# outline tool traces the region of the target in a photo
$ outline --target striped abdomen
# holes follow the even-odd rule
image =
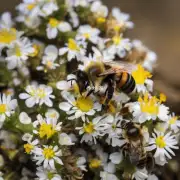
[[[134,78],[128,73],[126,72],[122,72],[120,75],[120,76],[117,82],[116,81],[117,88],[118,88],[125,93],[128,94],[132,92],[133,92],[133,89],[134,91],[136,85],[135,82]]]

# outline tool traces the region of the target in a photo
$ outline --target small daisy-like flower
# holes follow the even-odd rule
[[[121,12],[119,8],[113,8],[112,11],[112,15],[118,22],[118,26],[113,28],[118,29],[119,29],[123,27],[127,28],[131,28],[130,29],[134,27],[134,23],[130,21],[129,22],[130,16],[131,15]]]
[[[5,122],[6,117],[10,117],[14,112],[15,108],[16,110],[17,105],[17,101],[18,100],[14,99],[12,101],[11,96],[8,95],[7,97],[5,94],[0,94],[0,127],[2,127],[4,120]]]
[[[36,174],[38,178],[38,180],[62,180],[61,176],[54,170],[53,170],[49,168],[45,168],[41,166],[39,167],[37,167],[37,171]]]
[[[66,45],[67,47],[60,48],[59,51],[59,55],[61,56],[67,53],[67,57],[68,61],[70,61],[74,58],[77,58],[77,60],[81,60],[81,59],[85,54],[86,50],[83,48],[86,48],[86,43],[81,41],[80,43],[80,41],[76,41],[73,39],[69,39],[67,44]]]
[[[136,83],[136,88],[138,93],[139,92],[145,93],[147,91],[152,91],[153,89],[153,81],[148,78],[151,78],[152,77],[151,73],[147,71],[140,65],[138,65],[136,70],[132,72],[132,75]]]
[[[112,39],[112,45],[109,46],[111,47],[108,47],[107,51],[112,54],[116,55],[117,54],[120,58],[124,58],[126,56],[127,52],[131,50],[132,46],[132,44],[131,44],[129,39],[125,38],[125,40],[122,36],[122,34],[118,36],[114,36]]]
[[[62,121],[58,123],[57,119],[53,118],[55,119],[49,118],[51,119],[47,118],[43,118],[40,114],[38,115],[37,116],[37,120],[33,122],[34,129],[35,128],[37,128],[37,130],[33,130],[34,133],[39,135],[40,138],[45,138],[49,139],[50,138],[58,132],[60,132],[61,128]]]
[[[42,64],[45,66],[39,66],[38,65],[37,70],[46,70],[44,71],[50,70],[57,69],[55,68],[59,66],[59,64],[55,63],[56,60],[58,56],[58,50],[56,46],[50,45],[46,47],[44,52],[44,56],[42,58]]]
[[[35,139],[35,140],[27,142],[28,143],[24,144],[24,149],[27,154],[32,154],[33,151],[36,146],[36,144],[37,146],[39,142],[38,139]]]
[[[27,58],[28,60],[28,56],[34,52],[34,48],[33,48],[31,43],[30,42],[27,38],[24,38],[22,39],[18,41],[17,41],[11,45],[7,51],[7,55],[6,59],[8,63],[8,69],[12,69],[17,68],[15,67],[21,68],[24,63],[25,65]]]
[[[155,130],[153,131],[156,132],[152,134],[153,138],[150,138],[149,142],[149,146],[145,148],[147,149],[145,150],[149,151],[156,150],[155,155],[154,153],[154,158],[157,159],[158,159],[162,162],[166,162],[166,158],[171,159],[172,157],[170,156],[175,156],[175,153],[171,150],[174,149],[178,149],[177,143],[178,145],[178,143],[176,139],[175,135],[171,135],[172,133],[173,132],[169,132],[165,134],[164,132],[159,132]]]
[[[167,122],[169,125],[169,126],[171,129],[172,130],[176,133],[179,131],[180,125],[180,118],[177,116],[175,116],[175,112],[174,114],[173,112],[171,116],[170,114]]]
[[[55,170],[55,161],[58,164],[63,165],[63,163],[61,159],[59,158],[62,156],[62,152],[59,148],[58,146],[50,146],[44,145],[43,148],[38,148],[36,147],[33,151],[33,152],[35,156],[34,155],[33,159],[38,162],[36,162],[37,165],[41,165],[43,162],[43,167],[46,168],[49,166],[50,168]]]
[[[127,106],[129,106],[131,112],[132,112],[135,119],[137,121],[140,123],[144,123],[147,120],[156,120],[158,118],[163,121],[167,121],[168,119],[169,108],[162,104],[161,103],[159,99],[156,98],[158,97],[153,96],[151,97],[147,92],[142,99],[142,97],[139,97],[138,102],[128,104]]]
[[[54,109],[48,109],[48,110],[45,114],[46,118],[54,120],[52,119],[59,119],[60,114]]]
[[[36,104],[39,104],[41,106],[42,104],[46,104],[47,106],[52,107],[53,104],[51,98],[53,98],[54,100],[55,96],[53,95],[52,94],[53,90],[52,89],[50,86],[47,86],[42,84],[38,86],[36,85],[28,85],[26,88],[26,92],[28,93],[22,93],[19,95],[20,99],[26,99],[25,104],[26,102],[27,107],[32,107]]]
[[[84,25],[80,26],[78,30],[78,35],[77,33],[76,38],[77,40],[81,40],[85,41],[86,40],[91,42],[95,44],[97,44],[99,38],[100,30],[96,28],[93,28],[89,25]]]
[[[2,14],[0,20],[0,28],[12,28],[12,27],[14,24],[12,20],[11,13],[7,12],[6,12]]]
[[[96,1],[92,3],[91,7],[91,11],[93,12],[97,22],[98,23],[100,24],[105,22],[106,20],[106,18],[108,14],[108,8],[104,5],[103,5],[101,1]]]
[[[81,143],[85,141],[86,142],[90,142],[88,141],[92,142],[93,141],[96,145],[96,139],[101,136],[104,136],[106,131],[109,127],[110,126],[109,124],[111,120],[112,119],[108,117],[110,116],[99,116],[95,118],[91,121],[90,121],[87,119],[85,123],[84,122],[83,127],[78,127],[75,129],[79,130],[79,134],[82,135],[83,135],[81,139]]]
[[[49,21],[49,23],[48,23],[46,31],[47,31],[47,36],[49,39],[53,39],[57,37],[58,33],[58,31],[65,32],[71,31],[72,30],[71,25],[67,22],[60,21],[54,18],[50,18]]]
[[[99,111],[101,107],[99,103],[98,102],[94,102],[92,98],[91,97],[87,97],[81,96],[77,98],[74,97],[71,93],[64,91],[61,93],[63,98],[67,100],[69,102],[63,102],[59,104],[59,108],[64,111],[69,115],[72,115],[67,119],[72,120],[77,119],[81,117],[82,120],[85,121],[85,116],[93,116],[98,109]]]
[[[8,29],[10,28],[4,28],[0,29],[0,51],[5,47],[9,47],[13,43],[20,38],[23,33],[22,32],[18,32],[16,29],[12,28]]]

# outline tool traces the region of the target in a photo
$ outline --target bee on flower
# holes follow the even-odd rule
[[[91,97],[88,97],[80,96],[76,98],[71,93],[64,91],[61,94],[64,99],[68,101],[66,102],[62,102],[59,104],[59,108],[67,113],[67,115],[69,115],[68,119],[70,120],[74,120],[80,118],[84,121],[86,116],[92,116],[97,112],[95,111],[100,111],[101,106],[98,102],[94,101],[93,100]]]
[[[84,55],[85,55],[86,51],[86,43],[82,41],[77,41],[73,39],[69,38],[71,39],[68,39],[68,43],[65,45],[67,46],[59,49],[59,55],[61,56],[65,54],[67,54],[67,58],[69,62],[70,61],[74,58],[76,58],[79,62]]]
[[[13,113],[14,115],[15,110],[17,106],[17,100],[15,99],[11,99],[11,96],[10,95],[6,96],[5,94],[0,94],[0,128],[2,127],[4,122],[6,118],[6,117],[10,117]]]
[[[166,122],[168,120],[169,108],[167,107],[163,104],[161,104],[161,100],[154,96],[150,96],[150,94],[146,93],[145,94],[143,97],[140,96],[137,102],[127,104],[127,105],[132,113],[134,120],[140,123],[144,123],[146,121],[159,119]]]
[[[177,147],[178,141],[177,143],[176,136],[171,134],[173,133],[170,131],[166,133],[157,131],[158,130],[154,130],[154,133],[152,133],[153,138],[150,138],[149,142],[149,146],[147,147],[146,148],[147,151],[151,151],[155,150],[154,159],[155,157],[156,164],[163,165],[167,162],[167,159],[171,159],[173,155],[174,157],[175,155],[175,154],[172,149],[178,149],[178,145]]]
[[[46,168],[50,167],[50,168],[54,170],[56,169],[55,167],[55,163],[62,165],[63,165],[63,163],[61,159],[60,158],[62,155],[62,151],[57,145],[55,146],[49,146],[45,145],[41,148],[38,147],[34,148],[33,153],[35,156],[33,158],[34,161],[37,161],[36,164],[39,165],[43,164],[43,167]]]
[[[52,89],[50,86],[47,86],[43,84],[37,85],[33,84],[35,85],[28,85],[25,89],[27,93],[22,93],[19,95],[20,99],[26,99],[25,103],[27,107],[32,107],[36,104],[39,104],[41,106],[43,104],[48,105],[46,106],[52,107],[53,103],[51,99],[51,98],[54,99],[55,97],[56,96],[52,95],[53,90]]]
[[[49,139],[53,137],[56,133],[60,132],[61,128],[62,122],[58,122],[58,119],[54,118],[43,118],[40,114],[38,115],[37,116],[37,120],[33,122],[33,125],[35,129],[33,131],[34,134],[38,134],[40,138],[45,138]]]

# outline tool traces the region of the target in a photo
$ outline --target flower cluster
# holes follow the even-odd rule
[[[16,7],[18,16],[14,18],[7,12],[1,15],[0,22],[0,124],[1,131],[0,135],[2,156],[0,153],[0,179],[12,179],[67,180],[90,179],[113,180],[128,179],[145,180],[158,179],[153,173],[157,165],[163,166],[175,155],[174,150],[178,149],[178,142],[180,123],[180,118],[170,111],[166,104],[166,96],[162,93],[154,93],[153,88],[152,72],[157,58],[155,53],[151,51],[138,40],[130,40],[125,33],[127,29],[132,29],[134,25],[128,14],[121,12],[119,8],[114,8],[110,11],[100,0],[25,0]]]

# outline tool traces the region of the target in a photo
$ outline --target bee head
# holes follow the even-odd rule
[[[135,140],[139,139],[140,135],[141,137],[141,132],[139,127],[138,127],[133,123],[129,122],[131,123],[128,123],[126,132],[126,136],[130,139]]]

